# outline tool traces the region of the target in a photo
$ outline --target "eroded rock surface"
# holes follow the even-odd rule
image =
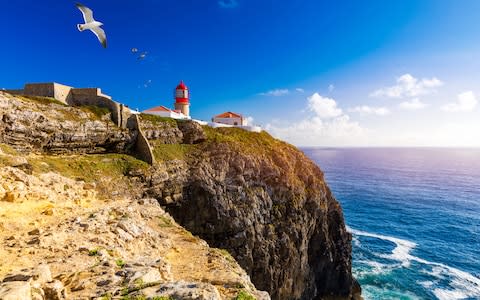
[[[0,142],[8,144],[21,152],[42,151],[53,153],[124,153],[128,151],[136,139],[136,132],[123,129],[115,126],[108,115],[101,118],[89,111],[54,103],[45,104],[26,98],[16,97],[0,91]]]
[[[203,240],[194,236],[176,223],[172,217],[161,208],[155,199],[131,197],[140,186],[133,184],[122,193],[113,195],[107,191],[99,189],[102,184],[93,185],[87,182],[72,179],[53,172],[27,174],[22,169],[2,165],[6,154],[0,151],[0,185],[6,192],[14,194],[13,201],[3,201],[0,208],[0,299],[110,299],[170,296],[180,299],[232,299],[242,290],[259,299],[270,299],[269,295],[256,289],[245,272],[228,253],[212,248]],[[23,156],[29,164],[42,158],[35,155]],[[123,182],[118,178],[103,178],[111,182]],[[55,210],[52,214],[44,213],[49,210]]]

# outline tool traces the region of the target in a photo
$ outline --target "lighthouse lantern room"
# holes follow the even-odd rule
[[[182,80],[179,85],[176,87],[174,95],[175,95],[175,102],[174,107],[175,105],[175,110],[179,111],[186,116],[189,116],[189,108],[190,104],[189,101],[189,92],[188,88],[184,83]]]

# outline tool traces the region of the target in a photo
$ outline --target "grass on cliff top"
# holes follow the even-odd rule
[[[91,154],[89,155],[59,156],[54,156],[44,155],[29,159],[29,163],[32,164],[34,172],[44,173],[49,172],[56,172],[70,178],[83,180],[87,182],[93,182],[101,178],[109,177],[116,178],[120,178],[128,173],[129,171],[139,169],[146,170],[149,166],[148,164],[131,156],[123,154]]]
[[[139,115],[141,121],[148,121],[154,124],[163,123],[165,123],[171,126],[176,127],[177,127],[177,122],[176,120],[172,118],[156,116],[157,115],[143,114],[143,113]]]
[[[1,143],[0,144],[0,151],[4,153],[4,154],[11,155],[16,155],[19,153],[9,145]]]
[[[256,300],[256,298],[255,297],[251,295],[247,292],[243,290],[241,290],[234,299],[235,300]]]
[[[5,144],[0,143],[0,166],[10,166],[14,165],[18,162],[15,158],[15,156],[19,155],[17,151],[10,146]]]
[[[195,145],[181,144],[164,144],[153,141],[149,141],[153,149],[153,153],[156,160],[159,161],[183,160],[186,160],[187,155],[197,148]]]
[[[85,106],[80,106],[79,108],[84,111],[87,112],[93,113],[96,117],[100,119],[105,115],[106,115],[110,113],[110,110],[107,108],[97,106],[93,105],[87,105]]]
[[[263,153],[269,153],[273,151],[278,151],[283,148],[287,147],[289,148],[293,146],[274,138],[265,131],[259,133],[255,132],[251,132],[240,128],[228,128],[224,127],[218,128],[214,128],[207,126],[202,126],[207,136],[207,143],[227,143],[247,152],[256,154]]]
[[[13,95],[13,96],[21,99],[27,101],[33,101],[44,105],[55,104],[63,106],[68,106],[68,105],[62,102],[50,97],[35,96],[27,95]]]

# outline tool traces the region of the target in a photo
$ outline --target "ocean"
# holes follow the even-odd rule
[[[353,237],[353,273],[362,286],[364,299],[480,299],[480,149],[410,148],[303,148],[304,153],[315,161],[324,172],[327,183],[342,206],[347,226]]]

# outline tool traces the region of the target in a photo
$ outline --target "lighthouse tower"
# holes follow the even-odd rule
[[[189,105],[190,107],[189,98],[189,92],[188,88],[184,83],[182,80],[179,85],[176,87],[175,92],[175,102],[174,107],[175,105],[175,110],[179,110],[180,112],[186,116],[189,116]]]

